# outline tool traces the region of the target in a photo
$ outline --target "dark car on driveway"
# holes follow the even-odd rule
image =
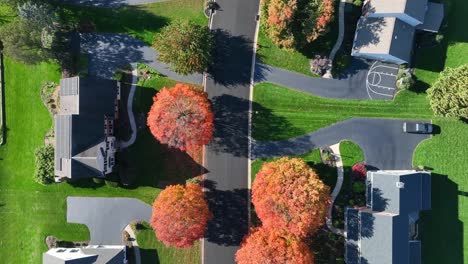
[[[407,122],[406,121],[403,125],[403,131],[407,133],[408,133],[429,134],[433,132],[433,128],[432,124],[428,123]]]

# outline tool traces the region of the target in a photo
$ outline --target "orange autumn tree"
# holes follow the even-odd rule
[[[264,10],[267,14],[266,21],[264,24],[269,36],[278,46],[288,48],[292,48],[295,43],[295,39],[293,33],[293,17],[296,13],[297,9],[297,0],[264,0],[263,3]]]
[[[327,211],[330,205],[330,189],[318,177],[314,170],[309,167],[303,160],[296,158],[282,158],[276,161],[265,163],[257,174],[252,187],[252,200],[257,214],[265,227],[270,228],[286,228],[292,233],[301,238],[313,233],[324,224]]]
[[[171,147],[177,148],[183,151],[190,150],[196,150],[209,142],[212,137],[213,125],[213,114],[210,108],[210,103],[205,92],[192,88],[185,84],[176,84],[175,87],[161,89],[153,99],[153,104],[148,114],[147,123],[153,136],[163,144],[167,144]]]
[[[212,218],[212,214],[205,199],[201,186],[197,184],[187,183],[185,187],[181,185],[177,185],[169,186],[160,193],[153,205],[153,211],[151,219],[151,226],[155,232],[157,238],[164,243],[167,247],[172,246],[183,248],[192,246],[195,241],[203,237],[206,230],[207,222]]]
[[[286,230],[282,229],[274,229],[258,228],[251,230],[250,234],[244,238],[240,248],[236,254],[236,262],[239,264],[262,264],[266,263],[277,264],[289,263],[300,264],[314,264],[314,258],[312,253],[304,242]]]
[[[333,0],[313,0],[308,2],[306,8],[304,9],[307,14],[307,19],[304,24],[303,33],[306,37],[306,41],[309,43],[317,39],[322,34],[327,31],[329,23],[332,21],[334,12],[335,11],[334,6]]]
[[[316,39],[327,31],[329,25],[332,20],[335,9],[333,0],[262,0],[262,27],[274,43],[280,47],[291,48],[300,48]]]

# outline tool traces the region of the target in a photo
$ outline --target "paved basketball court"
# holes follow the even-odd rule
[[[371,66],[367,74],[366,82],[366,86],[367,92],[369,99],[392,99],[395,93],[396,89],[396,83],[398,71],[398,66],[393,64],[389,64],[381,62],[375,61]]]

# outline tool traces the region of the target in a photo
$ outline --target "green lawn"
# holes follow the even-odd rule
[[[441,30],[444,35],[444,40],[442,45],[432,48],[415,49],[415,62],[416,70],[415,74],[420,82],[421,88],[425,88],[435,81],[438,76],[438,73],[446,67],[456,67],[466,63],[468,63],[468,34],[464,26],[459,25],[466,25],[468,21],[466,14],[468,13],[468,1],[464,0],[452,0],[450,1],[443,1],[446,9],[446,18],[448,27]]]
[[[167,150],[159,145],[147,130],[141,131],[134,146],[128,149],[128,153],[135,163],[137,177],[136,186],[129,189],[109,187],[101,184],[95,184],[89,181],[72,184],[64,183],[45,186],[35,183],[32,178],[34,167],[34,160],[33,151],[43,143],[43,138],[46,132],[52,126],[51,118],[40,99],[39,90],[42,84],[48,81],[58,81],[60,77],[58,65],[45,63],[35,66],[26,66],[5,58],[6,94],[6,110],[7,140],[5,145],[0,147],[0,219],[4,232],[0,239],[0,257],[3,263],[40,263],[41,255],[47,249],[44,240],[47,235],[53,235],[65,240],[85,240],[90,238],[86,226],[66,223],[66,196],[77,196],[135,197],[151,204],[160,191],[157,187],[159,181],[179,180],[172,177],[182,170],[183,166],[168,173],[167,163],[163,162]],[[165,251],[157,253],[160,258],[177,257],[186,258],[184,251],[172,250],[167,257]],[[19,252],[28,252],[28,254],[19,254]]]
[[[201,244],[198,240],[191,248],[183,249],[177,249],[173,247],[167,247],[161,242],[156,239],[154,232],[149,225],[145,223],[142,230],[137,230],[136,235],[139,246],[142,259],[142,263],[155,264],[175,263],[179,263],[196,264],[201,262]]]
[[[468,124],[457,121],[445,119],[435,119],[434,123],[441,127],[441,133],[421,143],[415,151],[413,165],[423,165],[432,169],[432,210],[423,214],[422,221],[422,227],[420,231],[422,237],[423,263],[427,264],[444,263],[451,263],[455,264],[468,263],[468,179],[467,175],[468,153],[467,143],[468,135]]]
[[[337,122],[353,117],[411,118],[409,119],[424,118],[431,118],[432,114],[427,101],[425,94],[419,94],[409,91],[403,91],[398,94],[394,101],[346,100],[328,99],[307,94],[273,84],[267,83],[262,83],[255,86],[254,90],[253,119],[253,137],[258,140],[278,140],[290,138],[302,135],[330,125]]]
[[[264,63],[277,67],[317,77],[318,75],[311,73],[310,68],[309,61],[315,54],[324,55],[328,55],[330,52],[336,41],[338,33],[338,6],[339,1],[335,1],[336,14],[333,21],[330,24],[330,31],[316,40],[299,50],[293,49],[286,49],[280,48],[275,44],[271,40],[261,26],[258,38],[258,42],[257,57]]]
[[[63,16],[68,20],[72,20],[78,22],[80,19],[93,21],[96,26],[96,30],[102,32],[108,32],[125,33],[141,39],[150,45],[153,41],[155,33],[160,31],[161,28],[166,25],[172,20],[177,19],[186,19],[191,21],[200,25],[208,25],[208,19],[203,15],[204,0],[173,0],[165,2],[136,6],[124,7],[116,9],[92,8],[93,7],[73,6],[71,5],[67,7]]]

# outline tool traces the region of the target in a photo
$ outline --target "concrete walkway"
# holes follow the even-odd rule
[[[340,143],[330,146],[334,154],[335,160],[336,158],[337,177],[337,181],[335,186],[331,195],[331,203],[326,220],[326,223],[329,230],[334,233],[338,235],[344,235],[344,231],[333,226],[332,215],[332,213],[334,202],[341,190],[343,183],[344,177],[343,168],[343,164],[339,148]]]
[[[346,3],[346,0],[340,0],[339,9],[339,31],[337,40],[329,55],[330,62],[326,73],[323,77],[326,78],[333,78],[331,71],[334,59],[338,50],[339,50],[342,44],[344,36],[344,31],[345,27],[344,22],[344,11]]]
[[[141,256],[138,243],[134,231],[130,226],[131,225],[127,225],[125,228],[125,230],[129,235],[132,240],[131,242],[135,257],[135,264],[141,264]]]
[[[120,143],[120,148],[123,149],[133,145],[136,140],[137,135],[137,131],[136,124],[133,111],[133,100],[135,93],[137,85],[138,79],[138,71],[136,63],[132,63],[131,65],[133,70],[132,71],[132,82],[130,91],[127,102],[127,111],[131,129],[131,136],[129,140]]]

